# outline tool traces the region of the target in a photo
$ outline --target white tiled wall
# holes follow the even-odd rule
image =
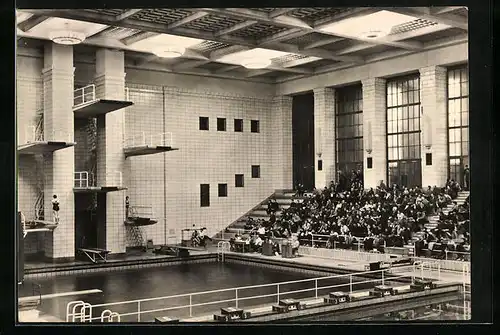
[[[274,191],[274,173],[272,143],[272,100],[249,96],[225,95],[209,91],[201,92],[168,87],[158,87],[129,84],[130,98],[135,104],[126,111],[126,137],[139,134],[143,131],[148,134],[166,132],[172,132],[174,146],[178,151],[128,158],[129,175],[127,176],[128,188],[131,204],[152,205],[155,213],[160,219],[158,224],[145,229],[147,237],[157,243],[163,242],[166,229],[168,235],[173,228],[180,238],[180,229],[194,226],[207,226],[209,234],[215,233],[249,210]],[[200,184],[210,184],[210,207],[200,207]],[[209,131],[199,131],[199,116],[209,117]],[[228,183],[228,196],[218,198],[218,183]],[[244,119],[244,132],[234,132],[234,118]],[[250,120],[260,120],[260,133],[250,133]],[[251,178],[251,165],[261,165],[261,178]],[[226,118],[226,131],[217,131],[216,117]],[[235,188],[235,174],[244,174],[244,188]]]

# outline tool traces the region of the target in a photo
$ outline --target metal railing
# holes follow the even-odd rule
[[[135,205],[129,207],[129,214],[128,212],[129,217],[136,217],[153,218],[154,216],[153,206],[139,206]]]
[[[94,84],[91,84],[75,90],[74,91],[74,104],[73,102],[74,107],[78,107],[79,106],[95,100],[96,100],[96,89]]]
[[[82,188],[93,187],[97,186],[96,179],[97,178],[93,178],[92,182],[89,181],[89,171],[79,171],[74,173],[74,188]],[[115,171],[106,173],[106,182],[98,186],[103,186],[122,187],[122,172],[118,171]]]
[[[89,180],[88,173],[89,172],[85,171],[74,172],[74,187],[77,188],[85,188],[89,187]]]
[[[141,132],[140,134],[127,138],[124,142],[124,147],[138,147],[149,146],[153,147],[160,146],[172,146],[173,144],[172,134],[171,132],[151,134],[152,135],[147,135],[146,132]]]
[[[96,309],[112,309],[116,310],[120,307],[129,306],[126,312],[120,314],[121,318],[134,315],[138,323],[145,314],[158,313],[183,309],[186,316],[193,317],[193,308],[197,307],[221,304],[231,305],[237,308],[244,302],[259,299],[275,297],[277,301],[293,294],[302,293],[301,299],[316,298],[329,293],[331,289],[341,290],[342,288],[347,292],[352,293],[355,286],[363,284],[384,284],[390,281],[404,278],[408,279],[408,284],[414,281],[416,270],[411,274],[406,273],[399,275],[392,273],[388,269],[367,271],[349,274],[322,277],[267,284],[247,286],[168,296],[145,299],[141,299],[117,302],[92,305],[79,301],[68,303],[66,320],[81,320],[90,322],[101,320],[101,316],[92,317],[92,311]],[[167,307],[169,300],[186,300],[190,303]],[[144,305],[149,302],[155,302],[163,307],[150,309],[144,308]],[[202,299],[207,301],[194,303],[193,299],[208,295],[214,297]],[[301,287],[310,286],[305,288],[285,290],[295,284],[301,284]],[[345,280],[345,283],[331,285],[331,280]],[[260,289],[257,294],[244,295],[244,293],[256,289]],[[264,288],[269,289],[273,293],[261,294]],[[377,274],[381,278],[366,278]],[[73,306],[72,314],[69,312]],[[221,296],[227,297],[220,300]],[[425,272],[421,271],[422,277]],[[77,306],[80,310],[76,311]]]

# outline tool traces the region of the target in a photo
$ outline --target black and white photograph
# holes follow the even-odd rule
[[[17,323],[41,323],[207,323],[219,325],[237,323],[471,321],[471,244],[481,242],[471,238],[470,207],[471,180],[477,166],[471,163],[469,142],[469,10],[463,6],[437,6],[429,7],[347,7],[63,9],[16,9],[16,53],[17,241]]]

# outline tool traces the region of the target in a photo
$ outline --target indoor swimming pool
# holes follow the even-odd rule
[[[119,271],[104,273],[94,273],[82,275],[60,276],[45,279],[27,280],[19,289],[19,297],[32,296],[32,283],[41,284],[41,295],[97,289],[103,293],[60,297],[43,300],[38,310],[65,320],[67,302],[81,300],[93,305],[98,304],[175,295],[243,286],[266,284],[284,281],[291,281],[313,277],[304,274],[291,271],[282,271],[243,264],[221,263],[212,263],[189,263],[180,265]],[[189,304],[189,299],[174,298],[167,301],[153,301],[143,304],[142,308],[149,310],[171,306]],[[147,315],[143,315],[142,321],[152,321],[156,317],[165,314],[180,317],[186,317],[189,312],[187,309]],[[206,310],[213,310],[225,306],[231,303],[223,303],[219,305],[193,307],[193,313],[198,314]],[[120,313],[126,313],[137,308],[132,304],[113,307],[113,311]],[[215,294],[197,297],[193,304],[208,300],[215,300]],[[234,293],[230,292],[218,294],[218,300],[234,298]],[[137,321],[136,317],[125,317],[121,321]],[[260,288],[259,292],[270,293],[270,289]],[[256,295],[257,290],[249,290],[247,294]],[[101,310],[94,310],[93,314],[100,314]],[[296,289],[293,285],[286,288],[290,290]]]

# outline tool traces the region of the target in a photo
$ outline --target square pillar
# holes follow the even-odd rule
[[[97,181],[100,186],[116,186],[116,172],[121,172],[123,181],[124,166],[125,160],[123,149],[125,119],[124,108],[107,114],[98,118],[97,141]],[[96,53],[96,74],[95,78],[96,92],[96,98],[116,100],[125,100],[125,80],[124,55],[123,51],[117,51],[106,49],[99,49]],[[125,215],[125,191],[106,193],[106,224],[105,228],[106,242],[105,248],[113,253],[124,253],[126,249],[126,230],[124,225]]]
[[[422,115],[421,123],[422,135],[421,139],[422,143],[422,187],[433,186],[443,186],[446,182],[448,174],[448,146],[447,109],[447,68],[436,66],[427,67],[420,70],[421,96]],[[432,154],[432,165],[426,165],[426,153]]]
[[[363,165],[364,185],[365,189],[379,186],[382,180],[387,185],[387,135],[386,88],[386,80],[381,78],[370,78],[362,81],[363,91],[363,119],[364,161]],[[369,170],[367,162],[368,158],[372,158],[372,168]]]
[[[44,93],[44,140],[73,141],[74,137],[73,95],[74,80],[73,47],[52,43],[48,43],[44,51],[43,87]],[[44,202],[45,220],[52,221],[53,217],[51,200],[55,193],[58,197],[60,203],[59,220],[59,226],[51,233],[45,233],[45,255],[50,258],[73,258],[75,250],[74,241],[74,195],[73,191],[74,181],[74,147],[69,147],[44,156],[44,172],[45,176],[44,189]]]
[[[335,89],[324,87],[314,89],[314,117],[315,165],[315,186],[318,190],[329,185],[331,181],[335,181],[336,171],[335,132]],[[322,170],[318,171],[318,161],[322,159]]]
[[[273,100],[273,110],[272,117],[273,131],[276,136],[273,137],[271,145],[273,149],[273,167],[275,175],[274,182],[275,184],[274,189],[283,190],[293,189],[293,159],[292,136],[292,102],[293,100],[291,96],[276,96]]]

